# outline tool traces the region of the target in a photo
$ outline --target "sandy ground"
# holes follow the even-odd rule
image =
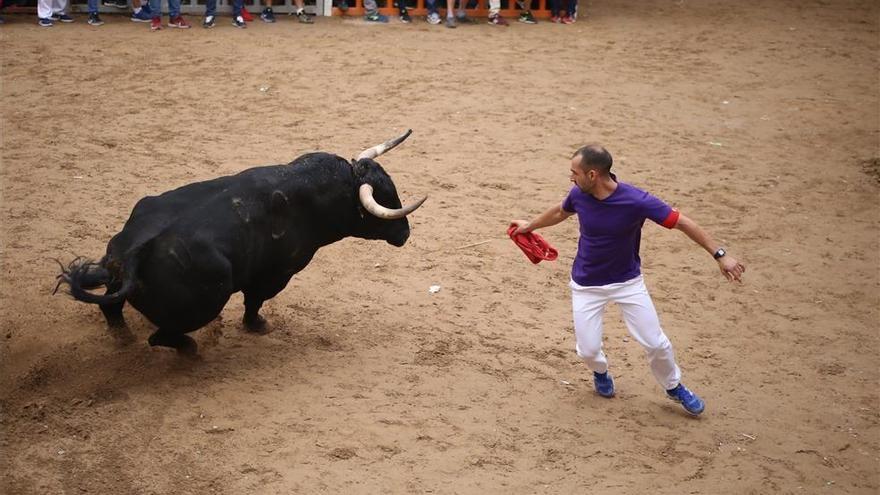
[[[153,32],[118,15],[98,29],[83,22],[41,30],[31,16],[11,15],[0,29],[2,140],[0,314],[0,427],[0,492],[8,494],[573,493],[877,493],[880,488],[880,405],[878,401],[878,311],[880,302],[878,4],[870,1],[632,1],[586,3],[588,17],[573,25],[463,26],[455,31],[424,24],[365,25],[360,20],[320,19],[314,27],[283,20],[236,31],[225,17],[216,29]],[[405,248],[351,238],[326,248],[263,310],[272,327],[264,336],[241,331],[241,295],[234,296],[220,320],[195,334],[202,358],[190,361],[145,343],[153,327],[131,308],[126,311],[135,342],[120,341],[108,332],[97,308],[52,293],[58,268],[52,258],[99,257],[140,197],[262,164],[285,163],[304,152],[321,149],[349,157],[410,127],[415,133],[403,146],[380,158],[406,200],[428,193],[428,203],[411,217],[413,233]],[[580,144],[604,143],[615,154],[618,177],[650,190],[696,219],[749,265],[745,284],[728,285],[709,256],[678,232],[646,224],[642,250],[645,276],[684,371],[685,382],[708,401],[705,416],[694,420],[665,398],[613,307],[606,318],[606,344],[620,395],[611,401],[598,397],[574,349],[567,282],[576,243],[575,221],[542,232],[561,251],[559,261],[532,266],[503,233],[510,218],[530,217],[562,199],[568,188],[568,157]]]

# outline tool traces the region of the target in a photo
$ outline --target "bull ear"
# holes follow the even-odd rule
[[[269,211],[271,231],[272,238],[276,240],[284,236],[286,232],[287,224],[286,220],[289,203],[285,194],[278,190],[274,190],[270,199]]]

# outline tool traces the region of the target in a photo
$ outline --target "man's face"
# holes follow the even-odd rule
[[[586,171],[580,166],[581,156],[577,155],[571,160],[570,171],[570,179],[574,184],[578,186],[581,191],[585,193],[589,193],[595,184],[597,172],[593,169]]]

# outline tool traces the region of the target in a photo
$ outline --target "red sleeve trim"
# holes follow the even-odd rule
[[[680,212],[676,209],[672,209],[670,213],[666,218],[661,224],[664,227],[670,229],[674,228],[677,224],[680,216]]]

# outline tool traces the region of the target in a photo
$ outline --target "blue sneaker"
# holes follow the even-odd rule
[[[364,17],[367,22],[388,23],[389,19],[388,16],[381,14],[378,12],[368,12]]]
[[[601,374],[594,372],[594,386],[596,391],[600,396],[608,398],[613,397],[615,393],[613,380],[610,374],[607,371]]]
[[[130,18],[132,22],[151,22],[152,19],[152,15],[148,8],[143,7],[137,12],[133,12]]]
[[[690,414],[696,416],[700,414],[704,411],[705,405],[703,401],[695,394],[688,389],[682,384],[680,384],[673,389],[666,391],[668,397],[672,400],[681,403],[684,409]]]
[[[49,18],[39,18],[38,23],[39,27],[52,27],[53,25],[53,21]]]
[[[60,13],[62,14],[55,14],[57,15],[57,19],[56,20],[54,15],[52,19],[59,21],[63,23],[70,23],[74,22],[74,18],[71,16],[65,13]]]

